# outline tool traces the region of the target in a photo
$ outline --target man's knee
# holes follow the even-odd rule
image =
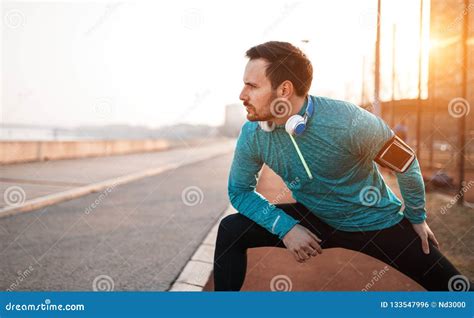
[[[237,231],[241,224],[243,223],[245,216],[239,213],[235,213],[235,214],[228,215],[222,219],[219,225],[219,232],[223,231],[228,232],[233,232]]]
[[[245,224],[248,224],[250,220],[243,215],[239,213],[235,213],[227,216],[222,219],[219,225],[218,234],[218,240],[231,240],[233,241],[241,235],[243,231],[242,230],[245,226]]]

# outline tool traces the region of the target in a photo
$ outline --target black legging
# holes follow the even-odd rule
[[[448,281],[455,275],[460,275],[459,271],[448,261],[430,241],[430,251],[428,255],[424,254],[421,247],[421,240],[407,219],[389,228],[375,231],[346,232],[337,230],[322,221],[300,203],[276,205],[294,218],[300,220],[300,224],[313,232],[322,240],[320,244],[322,248],[332,248],[339,247],[361,252],[378,259],[403,273],[418,283],[426,289],[432,291],[448,290]],[[214,282],[216,291],[237,291],[241,289],[246,275],[247,259],[247,249],[258,247],[285,247],[280,239],[250,219],[238,213],[225,217],[221,222],[219,227],[214,258]]]

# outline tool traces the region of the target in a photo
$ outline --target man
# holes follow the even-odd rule
[[[215,290],[240,290],[245,278],[247,262],[246,253],[248,248],[268,246],[286,247],[298,262],[305,262],[311,257],[322,253],[325,248],[340,247],[355,250],[379,259],[404,273],[429,290],[448,290],[451,279],[460,273],[438,250],[439,244],[426,221],[424,186],[418,162],[414,160],[406,172],[396,174],[405,204],[404,211],[400,201],[385,183],[374,161],[381,148],[393,137],[393,133],[381,119],[351,103],[308,95],[313,73],[311,63],[299,49],[286,42],[268,42],[249,49],[246,54],[249,59],[244,75],[244,87],[240,95],[247,112],[247,118],[238,140],[228,182],[228,192],[231,203],[239,213],[227,216],[221,222],[216,243],[214,266]],[[283,178],[297,203],[272,205],[255,190],[258,173],[264,163]]]

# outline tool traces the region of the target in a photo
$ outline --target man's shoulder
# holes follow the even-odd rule
[[[242,125],[241,130],[241,136],[247,137],[247,138],[255,135],[256,131],[257,131],[259,126],[258,122],[247,121]]]
[[[313,96],[313,97],[315,101],[323,110],[333,112],[335,111],[347,113],[351,114],[356,111],[363,108],[351,102],[342,100],[335,99],[323,96]]]
[[[258,126],[258,122],[256,121],[247,121],[243,124],[242,129],[242,130],[253,131],[255,131],[256,130]]]
[[[366,111],[362,108],[350,102],[321,96],[313,96],[316,106],[315,108],[316,110],[315,116],[320,124],[328,127],[344,129],[351,125],[355,117],[363,116]]]
[[[258,129],[258,122],[256,122],[246,121],[242,126],[240,130],[240,133],[238,138],[239,142],[243,142],[248,143],[253,142],[256,136],[256,132]]]
[[[237,140],[236,152],[247,151],[255,152],[256,150],[255,146],[256,144],[256,133],[258,129],[258,122],[253,122],[247,121],[242,125],[240,133]]]

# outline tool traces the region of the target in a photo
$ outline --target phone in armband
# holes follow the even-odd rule
[[[416,157],[415,152],[402,140],[398,136],[394,135],[382,148],[377,155],[374,161],[382,166],[390,169],[396,172],[403,173],[407,170],[412,163]]]

